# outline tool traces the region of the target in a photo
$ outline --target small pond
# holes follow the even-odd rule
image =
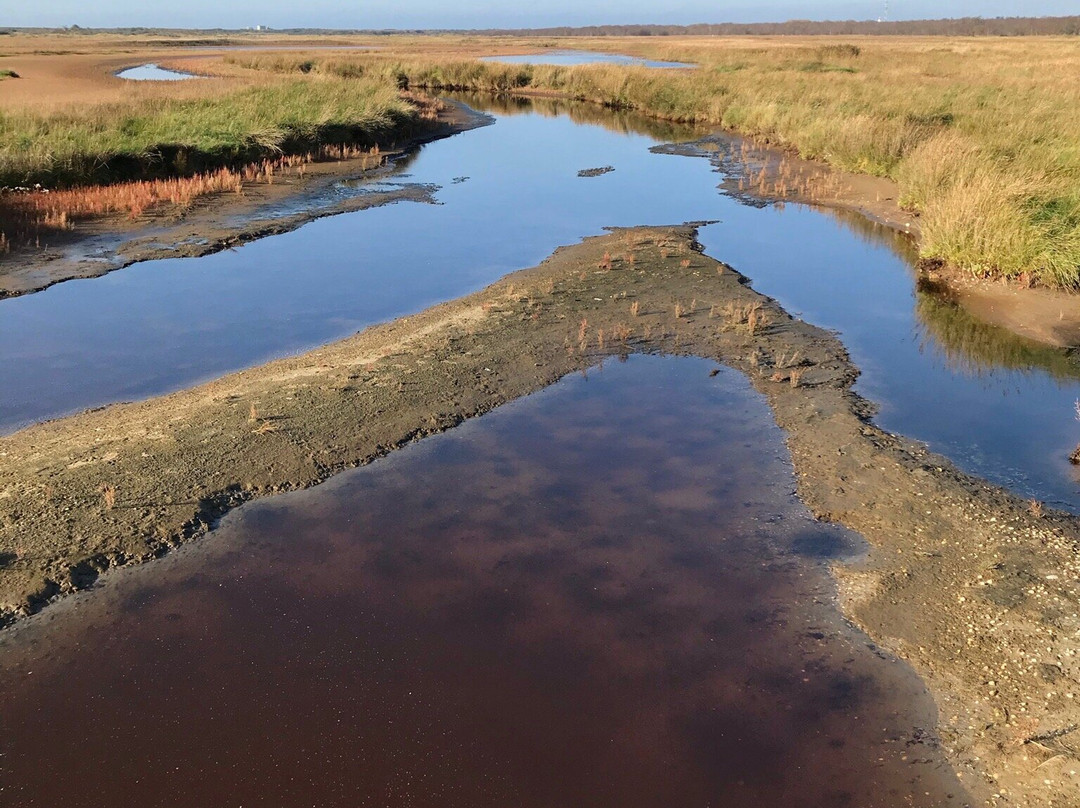
[[[603,64],[626,65],[668,69],[683,68],[695,68],[694,64],[666,61],[659,61],[621,54],[574,50],[555,50],[547,52],[534,54],[514,55],[504,55],[483,57],[481,61],[515,64],[556,65],[569,66],[591,64]]]
[[[202,77],[193,74],[165,69],[153,63],[149,63],[140,66],[124,69],[115,74],[118,78],[136,81],[178,81]]]

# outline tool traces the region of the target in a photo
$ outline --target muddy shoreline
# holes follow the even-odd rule
[[[790,202],[851,212],[903,234],[917,247],[921,235],[919,216],[899,206],[899,188],[893,180],[840,170],[818,161],[803,159],[794,153],[749,142],[723,131],[692,143],[657,147],[660,152],[705,157],[724,170],[727,176],[722,186],[726,192],[749,203],[779,203]],[[926,288],[935,288],[942,298],[959,306],[984,323],[1054,348],[1080,347],[1080,300],[1075,291],[1037,286],[1004,278],[984,279],[934,260],[917,260],[918,282]]]
[[[343,199],[334,197],[334,187],[343,180],[392,178],[394,167],[424,145],[492,123],[491,117],[450,102],[429,131],[382,150],[382,164],[372,169],[364,158],[312,163],[304,167],[304,172],[281,175],[272,185],[263,182],[245,183],[243,195],[220,194],[200,199],[184,210],[165,206],[134,222],[119,215],[78,222],[71,231],[57,231],[41,237],[42,248],[22,247],[0,259],[0,299],[34,293],[68,280],[98,277],[145,261],[209,255],[266,237],[291,232],[317,219],[403,201],[433,202],[433,188],[404,184],[399,188],[354,195]],[[280,207],[296,207],[295,212],[280,213]]]
[[[921,445],[886,433],[871,424],[872,405],[851,391],[858,374],[837,336],[790,317],[735,271],[701,254],[692,227],[624,229],[561,250],[538,267],[513,274],[486,289],[323,348],[146,402],[119,405],[35,426],[0,441],[0,608],[8,624],[39,611],[57,597],[88,587],[109,567],[151,559],[204,534],[229,508],[275,492],[304,488],[540,388],[609,356],[642,353],[696,354],[742,370],[766,396],[788,440],[803,500],[817,516],[859,531],[874,548],[866,565],[835,569],[844,611],[864,632],[915,666],[935,696],[940,712],[939,741],[973,795],[991,805],[1076,805],[1075,725],[1080,725],[1080,667],[1070,640],[1080,628],[1076,613],[1080,525],[1066,514],[1033,512],[1028,503],[957,470]]]

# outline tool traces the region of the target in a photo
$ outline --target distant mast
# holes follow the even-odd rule
[[[884,4],[883,15],[878,18],[878,22],[887,22],[889,19],[889,0],[884,0]]]

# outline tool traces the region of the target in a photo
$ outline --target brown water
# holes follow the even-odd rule
[[[917,677],[838,619],[823,559],[860,554],[856,536],[815,522],[793,496],[793,478],[781,435],[762,400],[739,375],[701,360],[633,357],[556,386],[312,490],[246,506],[229,516],[211,537],[150,566],[113,573],[97,588],[51,608],[0,640],[0,803],[5,805],[156,806],[772,806],[932,806],[965,804],[963,794],[929,738],[936,714]]]

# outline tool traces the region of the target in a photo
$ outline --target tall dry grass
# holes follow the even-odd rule
[[[366,151],[355,146],[327,144],[311,152],[262,160],[234,170],[226,168],[186,177],[125,182],[108,185],[95,185],[56,190],[38,188],[0,193],[0,227],[10,227],[13,239],[25,239],[43,229],[62,230],[70,227],[78,220],[98,216],[121,213],[133,219],[161,205],[185,207],[202,197],[229,192],[242,194],[245,184],[260,183],[272,184],[279,175],[304,171],[307,165],[324,160],[360,159],[364,169],[382,166],[383,157],[377,145]],[[8,233],[0,228],[0,254],[10,251]]]
[[[48,227],[63,228],[76,219],[112,213],[123,212],[134,218],[140,215],[146,210],[160,204],[188,205],[199,197],[227,191],[241,192],[243,180],[239,173],[225,168],[214,172],[183,178],[132,182],[109,186],[92,186],[52,192],[39,190],[13,196],[7,207],[26,212],[28,220]]]
[[[498,93],[553,92],[623,110],[635,110],[661,119],[719,125],[844,169],[893,178],[899,183],[904,204],[922,215],[921,256],[945,261],[979,275],[1025,276],[1055,286],[1080,287],[1080,41],[1075,38],[958,39],[885,37],[839,40],[824,38],[641,38],[552,41],[544,45],[631,52],[641,56],[698,64],[696,70],[660,70],[602,65],[572,67],[489,63],[453,56],[453,42],[440,37],[437,57],[420,55],[418,41],[404,39],[382,53],[326,57],[251,55],[234,60],[245,69],[329,76],[355,75],[405,86]],[[478,52],[477,41],[458,40],[459,50],[470,58]],[[537,49],[536,40],[506,44]]]

